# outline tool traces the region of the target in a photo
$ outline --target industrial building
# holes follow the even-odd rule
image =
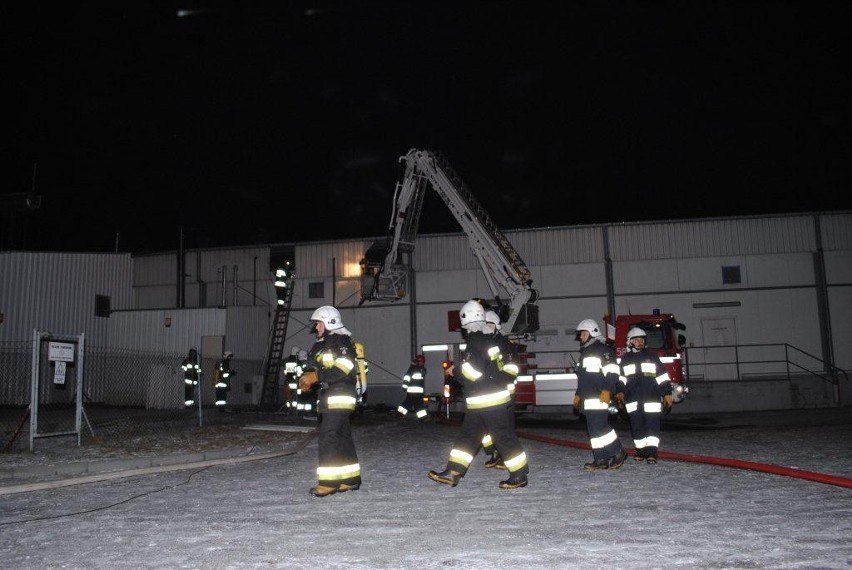
[[[346,326],[365,347],[369,370],[369,403],[394,406],[403,398],[398,384],[412,357],[427,345],[456,345],[461,341],[451,316],[467,299],[493,295],[464,233],[418,235],[410,261],[412,272],[405,296],[397,302],[363,301],[363,263],[367,251],[386,237],[212,249],[186,249],[143,254],[101,253],[0,252],[0,405],[23,405],[30,392],[15,385],[29,382],[29,362],[21,356],[33,342],[35,331],[84,336],[86,347],[160,354],[175,366],[160,364],[134,378],[140,386],[124,404],[167,408],[182,399],[169,386],[182,386],[178,362],[190,346],[200,346],[203,358],[214,359],[224,350],[232,351],[238,375],[229,403],[235,406],[257,406],[263,390],[277,305],[274,270],[285,266],[293,272],[284,345],[309,348],[314,340],[308,331],[310,313],[320,305],[335,305],[341,312]],[[605,313],[672,313],[685,325],[688,398],[674,411],[706,412],[836,406],[852,402],[852,354],[844,349],[852,335],[852,211],[675,220],[510,230],[503,232],[529,268],[538,297],[538,330],[525,341],[533,375],[563,372],[570,366],[570,352],[578,350],[573,327],[583,318],[603,319]],[[444,353],[427,354],[428,388],[438,390]],[[123,383],[128,378],[114,374],[100,382]]]

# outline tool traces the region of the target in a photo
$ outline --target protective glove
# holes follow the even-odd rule
[[[579,416],[581,400],[580,396],[575,394],[573,401],[573,413],[575,416]]]
[[[619,409],[624,409],[625,407],[625,397],[624,393],[617,393],[616,395],[617,405]]]
[[[308,370],[302,375],[299,380],[299,388],[304,392],[309,391],[314,384],[318,381],[318,376],[316,370]]]
[[[665,414],[668,414],[671,410],[673,403],[673,399],[671,394],[668,394],[663,397],[663,409]]]
[[[599,400],[603,403],[609,404],[607,403],[609,403],[611,399],[611,395],[609,390],[602,390],[599,396]]]

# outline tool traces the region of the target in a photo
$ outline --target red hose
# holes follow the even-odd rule
[[[674,460],[716,465],[762,472],[791,477],[848,488],[852,488],[852,478],[843,477],[768,464],[726,458],[659,451],[657,457]],[[590,449],[589,443],[565,440],[524,432],[517,432],[518,437],[539,441],[556,445],[581,449]],[[630,455],[635,455],[635,448],[625,448]]]

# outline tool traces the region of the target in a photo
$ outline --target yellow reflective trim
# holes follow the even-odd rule
[[[509,402],[511,400],[511,396],[508,390],[502,390],[498,392],[466,398],[466,401],[468,409],[480,409],[494,406]]]
[[[342,480],[360,476],[361,472],[359,463],[340,466],[317,466],[317,476],[318,480]]]
[[[462,365],[462,373],[465,378],[471,381],[475,381],[479,379],[482,375],[482,373],[478,371],[468,362],[464,362]]]
[[[623,368],[623,372],[625,376],[630,376],[636,373],[636,365],[632,363],[631,364],[625,365]]]
[[[356,406],[356,397],[339,395],[337,396],[329,396],[327,399],[327,405],[330,410],[343,410],[345,409],[354,410]]]
[[[484,447],[487,446],[491,445],[493,442],[492,438],[491,438],[490,434],[486,434],[483,438],[482,440],[482,444]]]
[[[347,374],[355,367],[355,362],[345,357],[338,357],[335,361],[335,366],[342,371]]]
[[[456,449],[452,449],[449,457],[450,461],[457,463],[465,467],[469,466],[473,459],[472,455],[466,452]]]
[[[334,356],[329,352],[325,352],[320,355],[321,361],[324,368],[331,368],[334,364]]]
[[[505,364],[503,368],[503,371],[508,373],[513,376],[517,376],[519,372],[519,368],[516,364],[510,363],[509,364]]]
[[[422,387],[410,386],[406,389],[408,393],[422,393],[424,392],[424,388]]]
[[[527,457],[523,451],[522,452],[508,460],[504,460],[505,465],[509,471],[516,471],[524,467],[527,463]]]

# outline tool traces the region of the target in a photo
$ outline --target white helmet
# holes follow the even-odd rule
[[[494,325],[495,330],[500,332],[501,328],[501,323],[499,315],[495,311],[491,310],[487,310],[485,313],[485,319],[486,323]]]
[[[298,355],[298,359],[302,361],[306,361],[308,357],[307,351],[305,350],[299,350]]]
[[[291,349],[291,356],[297,356],[301,350],[300,347],[296,346],[293,346]]]
[[[223,358],[225,359],[232,358],[233,356],[233,352],[231,351],[225,351],[223,354]]]
[[[460,311],[460,320],[462,327],[466,326],[473,323],[485,321],[485,310],[481,304],[474,300],[470,300],[463,305]]]
[[[315,310],[309,319],[312,321],[319,321],[324,323],[326,329],[330,331],[340,329],[344,327],[340,313],[334,306],[322,306]]]
[[[634,326],[628,331],[627,336],[627,340],[628,342],[634,338],[639,337],[647,337],[646,331],[639,327]]]
[[[596,338],[602,336],[599,328],[597,322],[592,319],[584,319],[578,324],[575,331],[579,334],[580,331],[585,331],[589,332],[592,338]]]

